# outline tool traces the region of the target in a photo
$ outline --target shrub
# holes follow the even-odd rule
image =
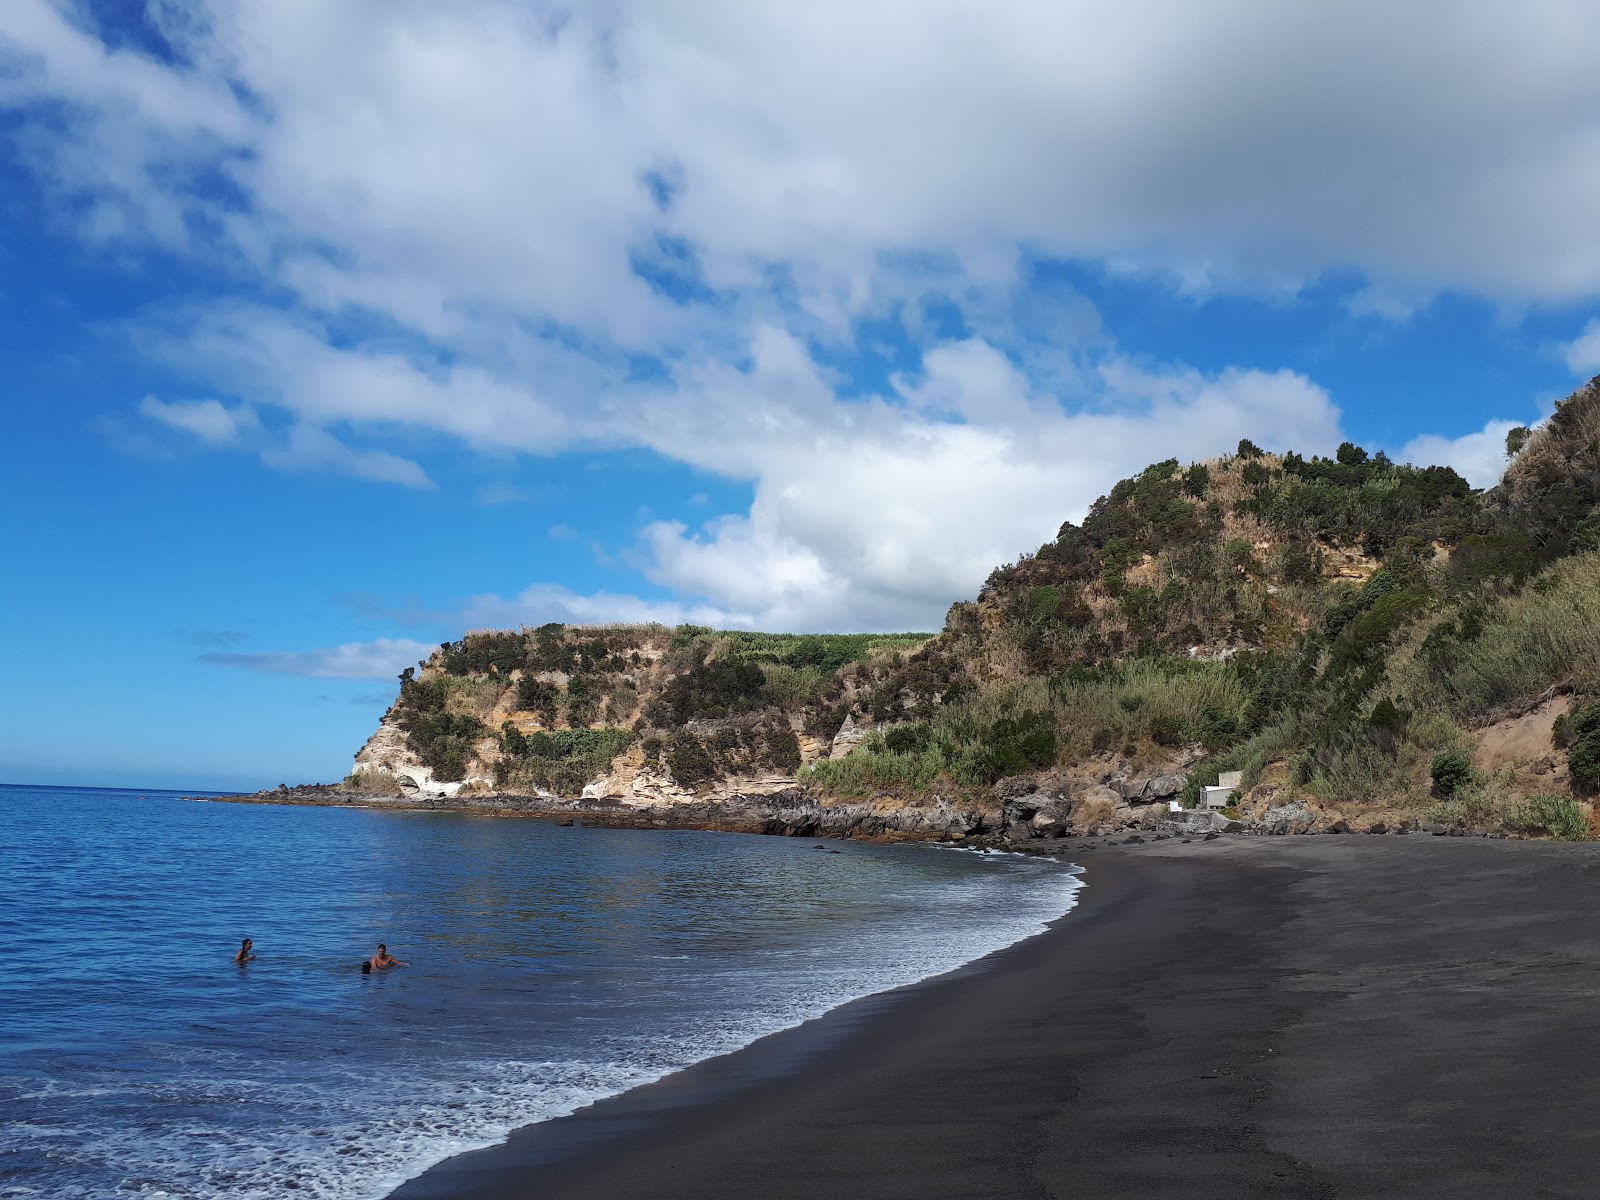
[[[1553,749],[1567,749],[1572,745],[1571,720],[1571,713],[1558,715],[1552,725],[1551,743]]]
[[[1600,733],[1592,733],[1576,740],[1568,752],[1568,770],[1574,784],[1587,791],[1600,790]]]
[[[544,718],[547,724],[553,724],[560,700],[559,690],[552,684],[539,680],[531,673],[525,673],[518,681],[515,702],[517,710],[538,713]]]
[[[1255,443],[1247,438],[1242,438],[1238,444],[1236,453],[1239,458],[1245,459],[1262,457],[1263,452]]]
[[[765,749],[765,759],[773,767],[779,770],[793,772],[801,766],[802,755],[798,738],[787,721],[779,719],[764,727]]]
[[[719,773],[714,759],[702,742],[692,734],[685,731],[679,731],[668,740],[665,757],[669,769],[674,779],[681,785],[692,788],[717,777]]]
[[[1583,808],[1571,799],[1550,793],[1541,793],[1530,797],[1506,817],[1504,824],[1507,829],[1520,832],[1548,832],[1552,837],[1562,840],[1586,840],[1589,835],[1589,818]]]
[[[923,724],[907,724],[892,727],[884,732],[883,741],[886,751],[893,754],[919,754],[929,746],[932,732],[930,726]]]
[[[681,725],[695,718],[723,717],[761,707],[766,698],[766,677],[758,663],[740,660],[717,659],[699,664],[668,682],[649,715],[652,723],[661,726]]]
[[[1441,752],[1432,759],[1430,774],[1434,789],[1441,796],[1451,798],[1467,786],[1477,781],[1478,774],[1469,755],[1462,751],[1453,749]]]
[[[597,714],[600,699],[597,687],[593,681],[580,676],[572,676],[569,681],[567,689],[567,719],[569,724],[575,728],[585,727],[593,723]]]

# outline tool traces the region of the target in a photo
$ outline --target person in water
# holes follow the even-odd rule
[[[241,946],[234,956],[235,963],[242,966],[255,958],[252,951],[253,943],[251,938],[244,938]]]
[[[369,960],[371,968],[375,970],[380,970],[395,966],[408,965],[389,954],[386,945],[380,943],[377,948],[377,953]]]

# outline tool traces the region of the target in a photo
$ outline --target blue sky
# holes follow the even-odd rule
[[[395,673],[439,641],[488,624],[653,619],[781,629],[931,628],[998,563],[1034,547],[1120,477],[1159,457],[1204,458],[1247,436],[1271,447],[1326,453],[1344,438],[1493,483],[1508,425],[1534,422],[1600,366],[1599,19],[1576,3],[1299,6],[1033,3],[466,5],[13,2],[0,9],[0,341],[6,353],[3,616],[14,664],[0,711],[0,780],[247,787],[339,777],[391,698]]]

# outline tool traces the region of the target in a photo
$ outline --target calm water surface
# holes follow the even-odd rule
[[[0,786],[0,1197],[376,1198],[437,1160],[803,1021],[851,999],[939,973],[1035,932],[1072,905],[1076,879],[1056,864],[935,849],[811,842],[737,835],[584,829],[520,819],[203,803],[160,793]],[[381,940],[411,966],[362,977],[357,964]],[[241,970],[230,959],[243,936],[253,937],[258,959]]]

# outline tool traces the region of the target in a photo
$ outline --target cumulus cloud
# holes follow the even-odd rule
[[[761,286],[766,266],[781,262],[819,320],[871,299],[883,253],[936,253],[969,278],[1005,284],[1022,245],[1201,279],[1280,285],[1331,266],[1359,268],[1381,283],[1546,299],[1591,294],[1600,282],[1600,249],[1589,222],[1600,193],[1592,146],[1600,103],[1585,10],[1562,0],[1520,5],[1442,0],[1410,5],[1214,3],[894,3],[620,3],[567,10],[490,0],[445,9],[381,2],[260,6],[215,0],[197,16],[155,7],[180,65],[113,50],[45,0],[17,0],[0,17],[9,58],[5,99],[68,105],[74,138],[34,143],[40,169],[109,231],[225,239],[317,307],[374,306],[437,334],[463,326],[462,299],[530,312],[630,345],[671,336],[683,320],[632,267],[667,241],[687,278],[716,291]],[[243,210],[208,184],[218,169],[250,198]]]
[[[1569,367],[1574,373],[1585,374],[1600,371],[1600,320],[1590,320],[1578,338],[1566,346],[1565,357]]]
[[[200,655],[198,660],[209,665],[241,668],[270,673],[324,679],[373,680],[391,681],[407,667],[415,666],[435,649],[435,645],[408,639],[379,638],[368,642],[345,643],[334,647],[293,652],[237,653],[209,653]]]
[[[1286,295],[1328,270],[1353,273],[1352,310],[1400,317],[1452,287],[1504,302],[1571,300],[1599,292],[1600,81],[1586,9],[1566,1],[1421,0],[1412,5],[997,0],[993,3],[716,0],[576,6],[480,0],[445,8],[382,0],[148,6],[171,60],[109,47],[78,8],[19,0],[0,8],[0,92],[29,165],[89,238],[136,249],[149,243],[225,261],[245,296],[142,317],[140,345],[224,400],[141,403],[146,418],[213,444],[249,447],[273,468],[328,470],[419,489],[433,486],[420,463],[373,446],[393,431],[503,455],[633,446],[753,485],[752,507],[695,525],[660,520],[641,530],[638,561],[649,580],[687,602],[579,595],[545,587],[468,606],[499,619],[701,619],[795,627],[928,624],[998,562],[1037,545],[1119,477],[1163,455],[1192,460],[1229,449],[1239,438],[1326,452],[1339,440],[1337,409],[1315,383],[1293,372],[1235,369],[1205,373],[1122,357],[1089,304],[1069,296],[1048,312],[1020,291],[1027,258],[1081,259],[1197,292],[1227,288]],[[851,386],[819,363],[823,347],[862,361],[861,320],[898,320],[920,361],[882,387]],[[1406,453],[1452,462],[1477,482],[1499,471],[1501,421],[1463,439],[1417,439]],[[960,309],[968,332],[942,339],[924,315],[938,301]],[[1568,356],[1588,362],[1590,330]]]
[[[1508,420],[1490,420],[1482,430],[1452,439],[1437,435],[1422,435],[1407,443],[1401,452],[1402,460],[1422,465],[1431,464],[1452,467],[1476,488],[1487,488],[1497,483],[1507,464],[1506,449],[1506,434],[1521,423]]]
[[[1338,411],[1317,385],[1291,372],[1151,372],[1121,361],[1106,361],[1078,381],[1086,390],[1072,407],[1032,387],[984,343],[928,353],[917,376],[900,379],[895,394],[863,400],[840,397],[797,341],[771,329],[755,339],[742,369],[714,363],[682,368],[669,391],[613,396],[602,422],[632,406],[625,426],[637,443],[679,459],[755,481],[749,513],[719,515],[695,527],[668,519],[646,525],[636,561],[648,579],[675,594],[705,598],[701,606],[608,596],[589,599],[587,608],[562,589],[535,587],[513,601],[484,596],[467,609],[474,619],[639,619],[802,629],[937,627],[951,599],[972,595],[992,568],[1053,537],[1062,518],[1077,518],[1118,479],[1163,456],[1187,461],[1228,451],[1247,434],[1270,446],[1329,451],[1340,441]],[[992,416],[985,406],[999,381],[1005,394]],[[933,412],[967,414],[967,420],[947,420]]]

